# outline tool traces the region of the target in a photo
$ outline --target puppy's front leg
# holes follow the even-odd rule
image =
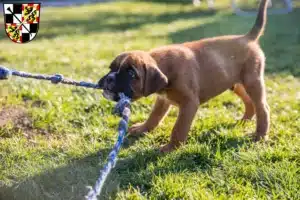
[[[189,103],[179,106],[179,114],[176,122],[172,132],[170,143],[160,148],[161,153],[162,152],[169,152],[177,148],[186,141],[187,137],[189,131],[194,117],[197,111],[198,107],[198,105],[194,103],[190,102],[187,102]]]
[[[163,119],[166,114],[167,114],[170,107],[170,102],[166,99],[162,97],[158,96],[156,100],[155,104],[149,117],[144,123],[140,123],[136,124],[129,128],[129,131],[130,135],[138,135],[145,132],[153,130]]]

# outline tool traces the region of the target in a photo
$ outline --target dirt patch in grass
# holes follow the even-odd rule
[[[0,134],[0,137],[9,137],[10,133],[13,132],[19,132],[23,134],[26,137],[30,139],[32,136],[37,134],[48,135],[47,131],[42,129],[38,129],[34,128],[32,119],[31,118],[25,108],[20,106],[12,106],[10,107],[6,107],[1,109],[0,114],[0,130],[2,129],[3,134]]]
[[[21,121],[25,123],[25,125],[28,123],[30,123],[30,120],[29,120],[25,109],[22,107],[12,106],[14,107],[9,107],[3,108],[0,112],[0,127],[3,127],[12,122]]]

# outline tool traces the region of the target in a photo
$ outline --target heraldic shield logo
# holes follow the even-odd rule
[[[38,32],[39,25],[40,19],[40,3],[4,3],[3,5],[4,7],[3,12],[4,10],[5,29],[7,36],[13,41],[17,43],[24,43],[32,41],[36,36]]]

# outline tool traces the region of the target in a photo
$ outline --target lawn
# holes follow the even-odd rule
[[[267,58],[266,79],[268,100],[271,110],[271,118],[270,141],[254,143],[246,135],[255,130],[255,121],[248,122],[244,125],[235,123],[243,114],[244,109],[241,101],[232,92],[228,91],[201,106],[198,111],[185,146],[169,154],[160,154],[156,149],[169,141],[170,133],[176,119],[177,109],[173,108],[169,115],[160,126],[146,136],[138,138],[127,137],[119,156],[119,160],[107,181],[100,199],[296,199],[300,199],[300,47],[300,9],[296,8],[292,14],[269,16],[265,33],[260,42]],[[93,185],[116,139],[116,130],[119,118],[110,114],[115,104],[104,99],[100,91],[61,85],[52,85],[47,82],[17,78],[0,82],[0,200],[82,199],[88,193],[86,186]],[[216,11],[209,11],[203,4],[199,9],[189,4],[161,4],[153,2],[118,2],[63,8],[42,8],[40,29],[37,38],[30,43],[22,45],[12,43],[5,34],[3,28],[3,18],[0,16],[0,65],[25,71],[50,74],[59,73],[70,78],[95,82],[108,71],[108,66],[114,57],[123,51],[137,49],[146,50],[158,46],[226,34],[242,34],[247,32],[255,21],[254,17],[241,18],[235,15],[228,9],[229,1],[222,0],[217,2]],[[146,120],[155,97],[151,96],[133,104],[130,124]]]

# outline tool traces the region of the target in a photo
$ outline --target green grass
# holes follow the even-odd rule
[[[229,91],[213,99],[200,107],[190,132],[187,144],[178,150],[166,155],[158,153],[158,147],[168,142],[171,130],[176,119],[177,111],[175,107],[162,124],[147,136],[139,138],[127,138],[119,156],[119,161],[106,182],[101,199],[300,199],[300,89],[300,29],[299,24],[300,10],[296,8],[294,12],[288,15],[269,16],[265,35],[260,40],[267,57],[266,79],[268,100],[271,110],[271,120],[270,141],[266,143],[254,143],[245,136],[255,130],[255,120],[242,125],[235,125],[236,120],[242,116],[244,108],[241,101]],[[110,113],[115,104],[105,100],[99,91],[62,85],[52,85],[46,82],[11,77],[10,81],[1,81],[0,92],[1,116],[5,114],[6,125],[0,128],[0,200],[82,199],[87,192],[85,186],[94,184],[109,152],[116,140],[116,130],[119,118]],[[160,4],[137,2],[109,3],[67,8],[45,8],[42,12],[40,28],[37,38],[31,43],[20,45],[10,42],[2,29],[0,34],[0,64],[8,67],[31,72],[52,74],[59,73],[75,79],[95,82],[108,71],[108,65],[115,56],[125,50],[140,49],[145,50],[163,45],[225,34],[241,34],[247,32],[254,22],[255,17],[243,18],[235,16],[227,9],[229,1],[217,1],[217,11],[208,11],[205,7],[195,8],[189,4]],[[148,117],[154,97],[149,97],[133,104],[132,109],[131,123],[143,121]]]

